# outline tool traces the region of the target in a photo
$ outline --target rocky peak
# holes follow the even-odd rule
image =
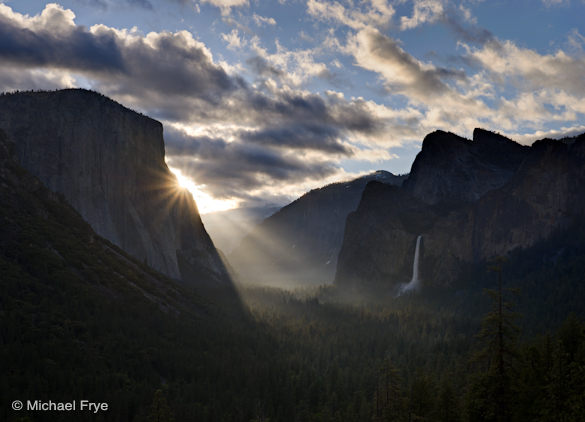
[[[472,202],[477,200],[487,192],[502,186],[506,183],[525,157],[527,148],[516,143],[500,135],[480,129],[475,129],[473,142],[452,133],[440,131],[436,131],[426,136],[423,142],[421,151],[417,156],[413,164],[409,178],[404,183],[405,188],[414,196],[429,204],[436,204],[442,202],[455,202],[459,201]]]
[[[435,131],[426,135],[423,141],[421,152],[425,152],[427,154],[442,154],[446,153],[450,154],[459,151],[465,151],[467,146],[468,147],[472,142],[451,132],[447,132],[440,130]]]
[[[517,143],[506,137],[495,132],[490,131],[480,128],[475,128],[473,132],[473,141],[477,144],[497,144],[502,145],[513,144],[517,145]]]
[[[476,155],[485,162],[509,171],[515,171],[526,156],[529,147],[521,145],[506,137],[499,134],[482,129],[476,128],[473,133],[473,148]]]
[[[104,96],[87,90],[70,89],[53,92],[29,92],[0,95],[0,126],[15,144],[16,155],[20,164],[43,182],[50,190],[61,193],[98,234],[119,246],[127,252],[170,277],[202,281],[227,281],[225,269],[202,223],[192,196],[182,190],[165,163],[164,153],[163,129],[161,123],[128,109]]]

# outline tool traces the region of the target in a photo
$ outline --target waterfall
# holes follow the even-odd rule
[[[402,286],[400,290],[400,294],[413,290],[418,289],[419,285],[419,267],[420,247],[420,243],[423,235],[418,235],[416,242],[416,244],[413,265],[412,278],[410,282]]]

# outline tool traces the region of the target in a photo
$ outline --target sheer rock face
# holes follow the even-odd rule
[[[382,183],[400,185],[406,176],[396,176],[386,171],[380,171],[351,181],[332,184],[309,192],[266,219],[246,236],[230,256],[230,261],[244,281],[265,284],[292,286],[330,283],[334,278],[337,260],[343,237],[347,215],[356,209],[366,185],[369,181],[376,180]]]
[[[488,194],[478,202],[475,208],[476,219],[473,248],[476,259],[504,253],[516,248],[530,246],[540,239],[545,239],[560,229],[565,229],[584,220],[585,216],[585,134],[567,142],[550,140],[537,141],[531,148],[530,152],[514,176],[506,186]]]
[[[14,143],[19,163],[44,183],[49,189],[62,194],[98,234],[113,242],[129,253],[170,277],[199,282],[227,282],[227,276],[223,265],[202,223],[196,206],[190,194],[178,187],[175,177],[168,169],[164,160],[163,129],[161,123],[132,111],[99,94],[82,90],[64,90],[55,92],[19,93],[0,96],[0,126]]]
[[[422,235],[421,277],[423,285],[446,286],[455,280],[465,264],[479,263],[519,248],[526,248],[574,224],[582,224],[585,218],[585,135],[565,141],[542,140],[530,147],[523,147],[489,132],[475,130],[473,142],[446,133],[432,134],[427,137],[412,169],[411,176],[400,189],[373,183],[368,184],[357,211],[349,215],[344,239],[338,262],[336,283],[344,286],[394,288],[410,279],[417,235]]]
[[[425,137],[421,151],[417,156],[413,164],[410,176],[404,185],[407,191],[416,197],[429,204],[450,201],[475,201],[489,191],[504,185],[515,172],[526,155],[528,147],[522,146],[502,136],[480,129],[475,129],[473,142],[453,134],[440,131],[433,132]]]

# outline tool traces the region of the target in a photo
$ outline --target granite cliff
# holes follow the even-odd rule
[[[344,240],[338,262],[336,281],[339,286],[370,287],[391,290],[410,280],[416,237],[422,235],[421,277],[424,285],[445,286],[456,280],[466,266],[486,262],[496,256],[504,256],[512,251],[529,248],[553,235],[576,225],[583,225],[585,218],[585,135],[561,141],[549,140],[536,141],[531,147],[524,147],[498,135],[476,129],[473,142],[445,132],[436,132],[425,137],[421,151],[414,162],[409,179],[399,188],[369,182],[357,210],[348,216]]]
[[[99,94],[84,90],[70,89],[53,92],[27,92],[1,95],[0,100],[0,126],[15,145],[15,151],[18,162],[53,191],[62,194],[100,236],[104,237],[135,257],[170,277],[201,283],[228,283],[228,277],[223,264],[201,221],[195,202],[190,194],[179,187],[174,176],[166,167],[162,124],[131,110]]]
[[[87,294],[91,299],[99,301],[106,298],[111,306],[125,309],[122,304],[154,304],[162,312],[175,315],[181,313],[195,313],[200,314],[204,311],[203,302],[188,302],[186,292],[181,290],[181,284],[173,281],[134,258],[107,240],[97,235],[86,221],[64,200],[63,196],[47,189],[41,181],[19,165],[16,159],[14,143],[8,140],[6,134],[0,129],[0,200],[2,204],[0,215],[0,264],[2,268],[2,287],[7,306],[34,313],[30,320],[36,323],[46,315],[39,311],[39,307],[47,311],[47,304],[58,307],[67,303],[66,296],[78,298]],[[37,295],[42,297],[43,305],[34,304],[28,302]],[[55,296],[62,296],[59,301],[53,302]],[[28,303],[24,309],[22,303]]]
[[[266,219],[246,236],[230,256],[230,261],[243,281],[248,282],[292,287],[297,286],[330,283],[334,277],[338,254],[341,246],[347,215],[357,207],[367,182],[375,180],[385,184],[400,185],[406,176],[396,176],[386,171],[379,171],[351,181],[333,184],[317,189],[312,190]]]
[[[520,145],[500,135],[480,129],[474,129],[473,140],[468,140],[451,133],[440,131],[433,132],[425,137],[421,151],[417,156],[412,166],[410,176],[404,183],[405,190],[426,203],[431,204],[446,202],[475,201],[489,191],[504,185],[515,172],[526,155],[528,147]]]

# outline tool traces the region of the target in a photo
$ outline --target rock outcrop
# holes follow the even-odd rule
[[[453,134],[441,131],[433,132],[425,137],[421,151],[417,156],[412,166],[410,177],[405,181],[404,186],[406,190],[416,197],[429,204],[434,204],[441,202],[475,201],[489,191],[504,185],[518,168],[528,151],[528,147],[520,145],[500,135],[480,129],[474,129],[473,142]]]
[[[346,231],[337,267],[336,280],[337,285],[393,289],[410,279],[416,238],[422,234],[421,276],[423,285],[446,286],[456,279],[467,264],[481,263],[519,248],[528,248],[562,230],[585,221],[585,135],[565,141],[542,140],[530,147],[523,147],[495,134],[476,129],[473,142],[440,131],[427,136],[408,180],[399,188],[370,183],[366,188],[358,209],[348,216]]]
[[[230,261],[244,282],[278,285],[291,287],[305,285],[331,283],[334,277],[338,254],[341,247],[347,215],[357,207],[366,184],[374,179],[383,184],[400,185],[406,176],[396,176],[386,171],[379,171],[370,175],[346,182],[332,184],[309,192],[266,219],[248,235],[243,240],[239,247],[230,256]]]
[[[215,248],[202,223],[192,195],[179,187],[174,176],[168,169],[164,159],[163,129],[161,123],[130,110],[95,92],[74,89],[51,92],[30,92],[7,94],[0,97],[0,126],[14,143],[18,161],[26,169],[41,180],[50,190],[62,194],[99,235],[109,240],[130,254],[170,277],[201,283],[227,283],[228,276]]]

